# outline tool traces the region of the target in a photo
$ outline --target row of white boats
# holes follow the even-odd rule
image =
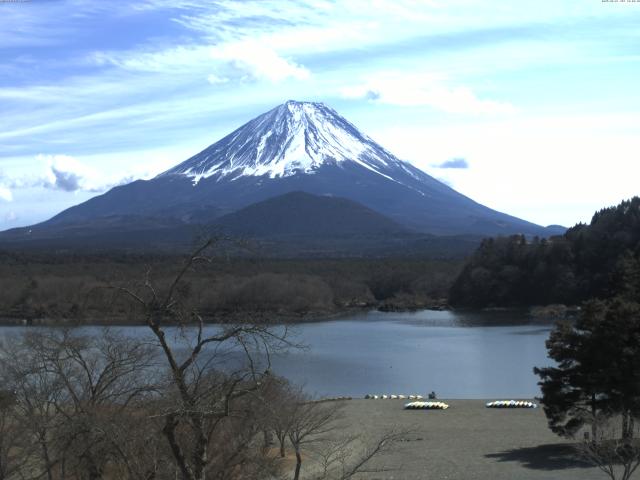
[[[503,400],[488,402],[486,405],[487,408],[537,408],[537,404],[533,402],[527,401]],[[424,409],[431,410],[435,409],[444,410],[448,409],[449,405],[443,402],[435,401],[414,401],[404,405],[404,409]]]
[[[421,395],[407,395],[399,394],[401,395],[393,394],[390,395],[384,394],[379,395],[375,394],[368,394],[363,398],[368,399],[408,399],[415,400],[413,399],[419,400],[425,398]]]
[[[448,405],[442,402],[434,401],[420,401],[425,398],[421,395],[413,394],[409,395],[397,394],[368,394],[363,397],[366,399],[400,399],[419,400],[405,404],[405,409],[445,409],[449,407]],[[486,408],[537,408],[537,404],[531,401],[515,400],[497,400],[486,403]]]
[[[443,402],[421,401],[414,401],[416,402],[411,402],[404,405],[404,409],[416,409],[437,410],[445,410],[449,408],[449,405]]]
[[[533,402],[529,401],[502,400],[501,400],[497,401],[489,402],[486,405],[487,408],[537,408],[537,404]]]
[[[424,397],[421,395],[414,394],[410,395],[396,394],[368,394],[363,398],[368,399],[402,399],[417,400],[404,405],[404,409],[421,409],[430,410],[434,409],[443,410],[449,408],[449,405],[443,402],[437,401],[422,401]],[[531,401],[517,400],[497,400],[486,403],[486,408],[537,408],[537,404]]]

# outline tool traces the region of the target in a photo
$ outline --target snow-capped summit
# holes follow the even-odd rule
[[[397,168],[409,171],[406,163],[398,159],[360,131],[336,112],[322,103],[289,101],[257,117],[193,157],[165,172],[161,176],[179,174],[191,177],[195,183],[210,177],[235,179],[244,176],[267,176],[271,178],[286,177],[298,174],[312,174],[323,165],[339,165],[344,162],[353,162],[371,171],[390,179]]]

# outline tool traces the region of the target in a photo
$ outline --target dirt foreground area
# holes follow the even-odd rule
[[[385,466],[391,470],[366,474],[363,478],[407,480],[416,479],[434,479],[463,480],[476,479],[509,480],[602,479],[607,478],[600,470],[577,460],[570,443],[555,435],[548,428],[543,409],[486,409],[484,400],[442,400],[451,406],[446,410],[403,410],[404,400],[352,400],[346,402],[345,416],[351,430],[374,436],[390,429],[413,429],[394,448],[393,454],[380,459],[376,466]]]

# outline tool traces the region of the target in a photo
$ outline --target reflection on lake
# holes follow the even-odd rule
[[[544,343],[552,327],[552,322],[533,323],[522,314],[499,312],[466,314],[449,312],[423,311],[412,313],[369,313],[336,320],[301,325],[297,329],[299,341],[311,347],[306,351],[292,351],[285,356],[274,359],[274,371],[306,386],[308,391],[322,395],[337,396],[341,395],[360,396],[369,393],[425,393],[435,390],[440,398],[530,398],[539,394],[536,377],[532,372],[533,367],[552,364],[547,357]]]

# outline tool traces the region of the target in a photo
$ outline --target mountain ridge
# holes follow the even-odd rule
[[[311,173],[326,162],[337,164],[348,161],[355,162],[374,172],[387,178],[392,178],[379,171],[389,167],[389,160],[403,167],[409,164],[398,159],[325,104],[316,102],[301,102],[290,100],[255,118],[196,155],[162,173],[158,177],[180,174],[193,178],[194,183],[214,175],[220,178],[232,175],[241,170],[234,178],[241,176],[259,176],[266,175],[270,178],[291,176],[297,173]],[[248,144],[252,147],[257,143],[256,148],[245,148]]]
[[[563,232],[554,227],[548,229],[486,207],[463,195],[405,161],[399,159],[362,132],[332,109],[321,103],[289,101],[251,120],[202,151],[150,180],[139,180],[120,186],[64,211],[47,221],[27,228],[10,230],[12,239],[37,231],[43,239],[49,230],[58,232],[70,226],[89,225],[98,228],[100,218],[109,217],[125,219],[134,217],[175,221],[177,225],[209,226],[219,218],[259,202],[291,192],[299,191],[314,195],[340,197],[359,204],[412,231],[434,235],[507,235],[516,233],[545,236]]]

